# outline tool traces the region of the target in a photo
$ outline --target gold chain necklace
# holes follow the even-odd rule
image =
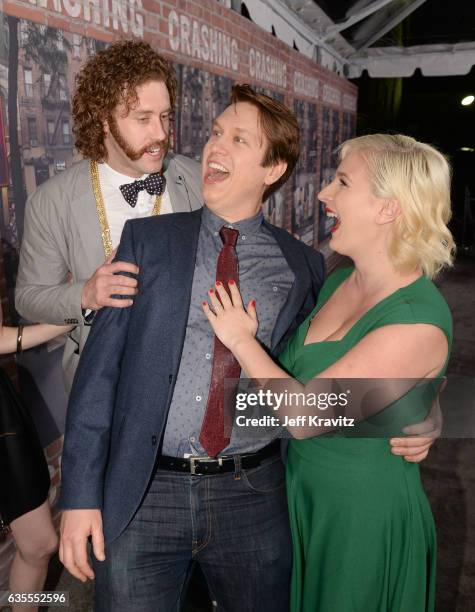
[[[108,221],[107,218],[100,184],[98,162],[91,160],[90,165],[90,172],[97,213],[101,229],[101,234],[104,252],[107,259],[109,257],[113,249]],[[152,215],[159,215],[161,211],[162,194],[156,197],[153,210]]]

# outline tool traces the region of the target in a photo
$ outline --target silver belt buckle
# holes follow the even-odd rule
[[[191,475],[197,475],[196,472],[196,464],[198,461],[201,462],[205,462],[218,461],[218,465],[221,466],[223,461],[222,457],[218,457],[217,459],[208,457],[195,457],[191,456],[193,457],[189,457],[190,463],[190,471]]]

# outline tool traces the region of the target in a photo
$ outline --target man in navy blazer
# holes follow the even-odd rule
[[[324,260],[319,253],[262,219],[261,202],[289,178],[299,155],[299,131],[295,117],[284,105],[245,86],[235,86],[231,105],[217,119],[203,154],[204,209],[126,222],[116,258],[139,266],[139,291],[131,308],[103,308],[97,315],[78,367],[68,410],[62,468],[62,528],[61,559],[72,574],[81,579],[96,577],[95,610],[178,610],[192,561],[200,562],[213,598],[224,611],[283,610],[288,608],[291,553],[284,484],[284,471],[276,438],[233,441],[215,460],[199,463],[188,457],[206,455],[198,441],[211,371],[213,335],[200,306],[215,278],[216,260],[222,243],[217,232],[224,224],[238,229],[239,280],[243,295],[256,298],[261,311],[261,339],[275,355],[313,307],[324,276]],[[86,539],[92,535],[94,573],[87,560]]]
[[[322,255],[264,220],[260,204],[288,180],[299,155],[299,131],[295,117],[284,105],[245,86],[234,86],[231,104],[214,122],[211,136],[203,151],[202,172],[205,207],[199,211],[129,221],[125,225],[116,259],[137,265],[139,291],[131,308],[103,308],[96,316],[77,371],[68,408],[62,468],[61,560],[73,575],[82,580],[96,577],[95,612],[143,612],[179,610],[192,563],[199,562],[218,608],[227,612],[288,611],[291,549],[280,447],[274,431],[259,439],[232,436],[229,445],[215,458],[208,458],[199,440],[212,369],[213,335],[200,305],[214,282],[217,258],[222,245],[218,230],[225,225],[239,231],[236,251],[239,263],[239,283],[244,299],[256,298],[259,317],[258,338],[275,356],[313,307],[325,274]],[[86,542],[92,536],[94,572],[88,562]]]

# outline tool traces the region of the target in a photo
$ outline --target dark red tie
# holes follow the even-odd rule
[[[234,411],[229,401],[225,403],[225,379],[239,379],[241,370],[239,364],[229,349],[224,346],[215,335],[214,342],[214,349],[211,380],[206,410],[202,425],[199,440],[209,457],[214,457],[229,444]],[[216,275],[216,280],[221,282],[229,294],[228,282],[233,279],[238,285],[238,262],[235,247],[239,233],[237,230],[229,228],[223,226],[220,231],[220,235],[223,242],[223,246],[218,257]]]

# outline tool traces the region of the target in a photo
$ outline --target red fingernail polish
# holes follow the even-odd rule
[[[251,306],[254,307],[255,307],[256,303],[256,301],[254,300],[251,301]]]
[[[216,285],[219,286],[223,285],[222,284],[221,281],[216,281]]]
[[[229,285],[234,285],[236,284],[234,280],[229,280],[229,284],[228,282]]]
[[[206,300],[205,302],[204,300],[202,303],[202,306],[206,306],[207,304]]]
[[[209,291],[210,294],[214,294],[214,289],[211,288]]]

